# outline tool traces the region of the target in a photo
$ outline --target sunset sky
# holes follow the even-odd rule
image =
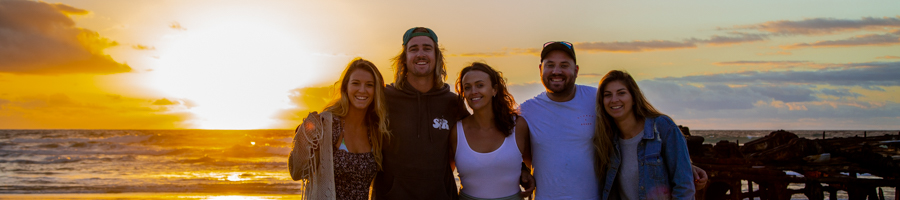
[[[341,70],[356,56],[375,62],[388,81],[394,79],[389,60],[400,52],[404,30],[421,25],[435,30],[447,58],[448,82],[454,83],[462,66],[480,60],[502,71],[508,79],[512,93],[520,103],[543,91],[538,70],[540,48],[543,42],[561,40],[574,42],[580,70],[577,83],[596,86],[602,75],[615,68],[632,72],[652,104],[681,124],[697,129],[900,129],[900,0],[850,1],[563,1],[257,1],[75,0],[47,1],[0,0],[0,129],[292,129],[309,111],[322,109]]]

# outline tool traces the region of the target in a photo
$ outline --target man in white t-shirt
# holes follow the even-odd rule
[[[576,63],[574,48],[570,42],[546,42],[542,50],[540,68],[542,82],[546,91],[522,103],[520,107],[520,112],[527,122],[531,137],[534,173],[536,184],[535,199],[541,200],[550,199],[600,199],[599,180],[595,170],[596,160],[592,139],[594,134],[596,118],[597,91],[595,87],[574,84],[580,67]],[[701,187],[706,181],[705,171],[695,167],[695,179],[699,179]]]
[[[534,172],[536,187],[535,197],[540,200],[549,199],[599,199],[599,181],[594,167],[596,162],[592,140],[595,128],[596,114],[596,88],[582,85],[576,85],[575,81],[579,67],[576,63],[574,51],[571,43],[565,42],[549,42],[544,45],[541,55],[541,63],[539,67],[541,74],[541,79],[546,91],[526,101],[520,106],[520,110],[527,123],[531,136]]]

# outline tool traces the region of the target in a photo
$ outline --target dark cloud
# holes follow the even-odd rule
[[[736,32],[732,32],[725,36],[714,35],[707,39],[701,39],[693,38],[681,41],[663,40],[635,41],[619,42],[621,41],[607,42],[579,42],[573,43],[575,49],[579,51],[596,52],[614,52],[627,53],[648,51],[681,49],[692,48],[697,48],[698,44],[721,45],[728,45],[751,42],[764,41],[768,39],[767,34],[755,34]],[[473,53],[451,54],[450,56],[487,57],[495,57],[515,55],[538,55],[541,49],[535,48],[506,48],[502,51],[482,53],[484,52]]]
[[[726,62],[716,62],[712,64],[717,65],[752,65],[756,66],[763,65],[773,65],[777,66],[792,65],[790,66],[797,65],[805,65],[814,64],[813,62],[807,61],[730,61]]]
[[[812,43],[799,43],[791,45],[783,46],[781,48],[788,49],[792,49],[810,47],[839,47],[862,46],[884,46],[891,45],[900,44],[900,36],[893,34],[871,34],[867,35],[863,35],[852,37],[847,39],[839,40],[835,40],[819,41]]]
[[[681,77],[672,77],[660,78],[657,80],[668,81],[673,81],[697,83],[752,83],[756,82],[774,84],[792,84],[796,83],[805,84],[825,84],[845,86],[861,86],[870,89],[879,90],[879,86],[900,86],[900,66],[900,62],[870,62],[868,63],[826,64],[839,67],[814,70],[762,71],[753,71],[724,73],[705,75],[696,75]]]
[[[714,35],[707,39],[697,39],[693,38],[687,41],[714,45],[729,45],[743,43],[751,42],[764,41],[768,39],[768,36],[765,34],[753,34],[747,33],[733,32],[729,34],[732,36],[724,36]]]
[[[155,50],[155,47],[142,45],[138,44],[137,45],[133,45],[132,48],[138,50]]]
[[[849,97],[853,98],[862,96],[861,94],[853,92],[850,92],[849,89],[845,88],[831,89],[825,88],[820,90],[821,93],[830,96],[832,96],[840,98],[844,98]]]
[[[875,30],[894,27],[900,27],[900,16],[896,17],[885,17],[881,18],[865,17],[858,20],[846,19],[824,18],[815,18],[796,21],[784,20],[772,21],[751,25],[735,26],[736,29],[752,29],[782,35],[807,35],[828,34],[847,31],[866,30]]]
[[[660,50],[667,50],[691,48],[697,48],[697,44],[722,45],[727,45],[751,42],[763,41],[768,39],[767,34],[755,34],[736,32],[732,32],[725,36],[714,35],[707,39],[701,39],[693,38],[681,41],[661,40],[640,41],[620,42],[588,42],[574,43],[576,50],[604,52],[638,52]]]
[[[863,95],[852,91],[846,87],[821,87],[828,84],[817,85],[813,84],[798,84],[788,85],[784,84],[754,83],[739,85],[735,85],[719,83],[686,83],[679,81],[652,79],[637,82],[643,92],[651,103],[661,111],[672,116],[677,120],[689,121],[688,126],[692,123],[721,128],[730,126],[727,124],[757,124],[773,120],[778,123],[795,124],[805,124],[804,119],[810,119],[843,122],[850,120],[868,121],[877,119],[888,118],[895,120],[900,116],[900,104],[889,101],[869,101],[859,100]],[[717,124],[716,120],[721,120],[721,124]]]
[[[699,110],[743,109],[751,109],[756,101],[764,99],[762,95],[747,88],[733,88],[723,84],[708,84],[702,88],[694,85],[677,83],[673,81],[644,80],[638,83],[642,91],[653,105],[659,108],[665,108],[670,111],[682,111],[686,109]]]
[[[90,12],[59,3],[54,4],[43,2],[19,0],[0,1],[0,72],[36,74],[93,73],[104,74],[126,72],[132,71],[128,65],[119,63],[103,52],[104,49],[118,45],[116,42],[100,36],[97,32],[77,27],[69,15],[83,15]]]
[[[847,120],[882,120],[900,117],[900,105],[891,100],[885,101],[864,100],[866,96],[853,90],[862,89],[879,95],[889,95],[885,88],[889,86],[900,86],[900,62],[882,62],[833,64],[812,63],[805,61],[736,61],[723,64],[754,65],[828,65],[832,68],[812,70],[807,69],[797,70],[736,72],[678,77],[657,78],[638,82],[643,92],[654,106],[678,119],[685,119],[698,123],[711,119],[723,119],[725,124],[715,125],[719,127],[747,122],[751,124],[772,120],[766,123],[804,124],[801,119],[825,120],[831,122],[847,122]]]
[[[691,84],[686,84],[673,81],[645,80],[639,82],[639,86],[653,105],[665,107],[671,110],[676,110],[689,109],[696,110],[751,109],[755,107],[754,104],[760,101],[805,102],[819,100],[814,95],[816,92],[807,86],[779,86],[761,85],[739,86],[731,86],[719,83],[711,83],[703,85],[702,87]]]
[[[589,42],[575,43],[574,45],[577,50],[607,52],[638,52],[658,50],[666,50],[690,48],[696,48],[697,46],[694,42],[686,41],[653,40],[649,41],[611,42]]]
[[[538,56],[540,52],[540,49],[534,48],[504,48],[503,50],[494,52],[484,52],[470,53],[454,54],[450,54],[447,56],[464,57],[499,57],[517,55],[531,55]]]
[[[713,63],[714,65],[725,66],[752,66],[759,67],[758,70],[779,69],[806,68],[814,69],[818,69],[835,68],[847,67],[848,65],[840,64],[817,63],[809,61],[730,61],[726,62],[717,62]]]
[[[760,94],[763,96],[771,98],[774,100],[785,102],[802,102],[815,101],[820,100],[813,95],[815,92],[808,86],[798,86],[794,85],[780,86],[762,86],[754,85],[752,86],[748,86],[748,89],[752,91]]]

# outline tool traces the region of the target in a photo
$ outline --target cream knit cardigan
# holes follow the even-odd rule
[[[335,191],[333,157],[332,126],[333,120],[331,112],[325,112],[318,114],[312,111],[296,131],[293,141],[293,145],[288,162],[288,166],[293,180],[301,180],[301,199],[336,199]]]

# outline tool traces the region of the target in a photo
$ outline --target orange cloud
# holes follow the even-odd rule
[[[290,91],[289,98],[291,102],[295,107],[279,111],[275,118],[280,120],[279,124],[278,124],[273,127],[293,127],[300,123],[308,114],[310,112],[314,111],[321,112],[324,108],[335,96],[333,96],[335,91],[333,86],[327,86],[323,87],[312,87],[298,88]]]
[[[668,50],[674,49],[695,48],[697,47],[694,42],[686,41],[681,42],[664,40],[657,40],[643,41],[635,40],[637,41],[623,42],[583,42],[574,44],[575,48],[579,50],[609,52],[638,52],[658,50]]]
[[[138,44],[137,45],[133,45],[132,48],[138,50],[155,50],[155,47],[142,45]]]
[[[882,56],[880,57],[876,57],[876,59],[900,59],[900,56]]]
[[[780,48],[787,49],[791,49],[811,47],[817,48],[822,47],[841,47],[864,46],[887,46],[891,45],[900,44],[900,36],[893,34],[870,34],[866,35],[855,36],[847,39],[839,40],[833,40],[819,41],[812,43],[798,43],[790,45],[782,46]]]
[[[691,39],[688,41],[699,43],[703,43],[713,45],[729,45],[742,43],[762,41],[767,40],[768,36],[764,34],[755,34],[736,32],[731,32],[730,35],[736,35],[734,36],[724,36],[714,35],[707,39]]]
[[[182,31],[187,30],[187,29],[181,26],[180,23],[176,22],[173,22],[169,27],[173,29]]]
[[[509,56],[510,54],[504,51],[502,51],[500,52],[478,53],[469,53],[455,54],[451,54],[448,56],[463,57],[496,57]]]
[[[787,65],[789,66],[804,65],[814,64],[814,62],[806,61],[731,61],[727,62],[716,62],[712,64],[717,65],[723,66],[726,65],[755,65],[759,66],[760,65],[783,66]]]
[[[505,48],[501,51],[482,53],[473,53],[451,54],[447,56],[462,57],[501,57],[515,55],[531,55],[538,56],[540,52],[540,49],[534,48]]]
[[[858,20],[827,18],[815,18],[796,21],[784,20],[774,21],[770,21],[758,24],[750,25],[735,26],[734,29],[753,29],[780,35],[813,35],[830,34],[840,32],[863,30],[876,30],[893,27],[900,27],[900,16],[896,17],[885,17],[881,18],[865,17]]]
[[[161,98],[163,99],[159,99],[153,102],[152,105],[177,105],[177,103],[171,101],[166,98]]]
[[[128,72],[132,69],[126,64],[119,63],[103,52],[104,49],[118,45],[118,43],[102,37],[96,32],[86,29],[76,27],[74,21],[68,16],[89,14],[89,11],[72,7],[61,3],[54,4],[43,2],[15,0],[0,2],[0,26],[0,51],[0,72],[31,74],[95,73],[102,74]]]
[[[712,64],[722,66],[745,66],[760,67],[753,69],[757,70],[785,69],[798,68],[821,69],[839,67],[846,67],[845,65],[822,63],[817,63],[809,61],[731,61],[727,62],[716,62]]]
[[[751,42],[764,41],[768,39],[766,34],[755,34],[736,32],[731,32],[726,36],[714,35],[707,39],[701,39],[693,38],[681,41],[661,40],[656,40],[642,41],[638,40],[623,42],[616,41],[612,42],[579,42],[573,43],[575,49],[579,51],[596,52],[610,52],[629,53],[649,51],[697,48],[698,44],[721,45],[728,45]],[[504,48],[504,50],[496,52],[453,54],[449,56],[477,57],[498,57],[514,55],[539,55],[541,49],[535,48]]]
[[[777,51],[779,52],[762,53],[758,53],[755,55],[792,55],[792,53],[791,52],[783,51]]]

